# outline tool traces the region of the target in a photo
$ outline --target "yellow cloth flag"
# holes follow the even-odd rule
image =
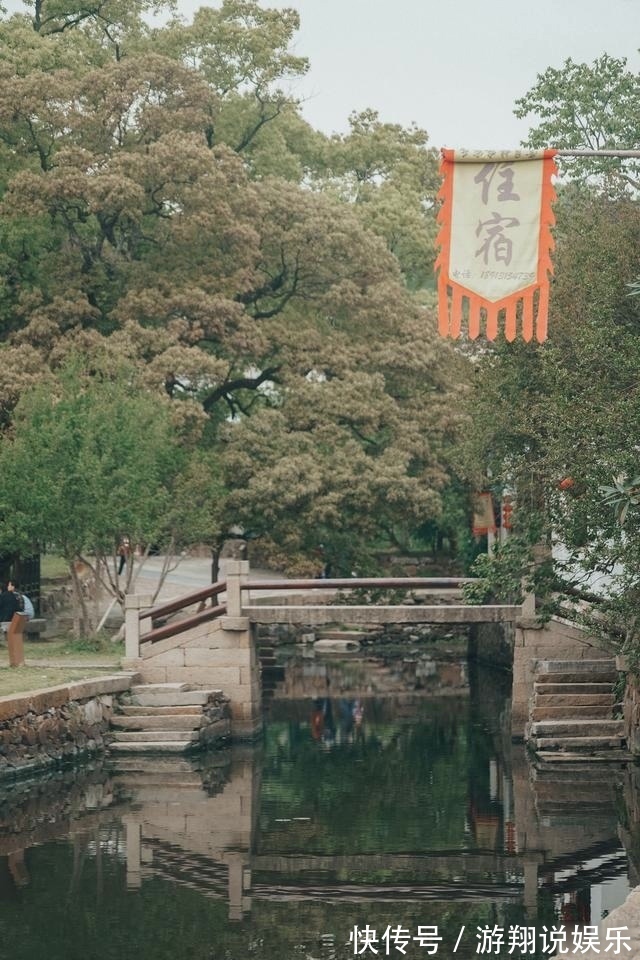
[[[442,150],[443,183],[438,196],[442,203],[438,216],[440,251],[435,265],[438,272],[439,330],[443,336],[460,337],[464,314],[468,319],[468,335],[472,340],[478,337],[484,319],[486,339],[494,340],[498,332],[499,315],[503,314],[505,339],[514,341],[519,325],[523,339],[529,342],[534,336],[540,343],[546,339],[549,295],[549,279],[552,269],[550,254],[554,244],[550,229],[555,221],[552,210],[555,193],[551,180],[556,171],[555,150],[475,153],[468,151]]]

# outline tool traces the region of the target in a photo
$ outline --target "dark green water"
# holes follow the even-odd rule
[[[623,900],[636,881],[633,864],[632,778],[621,771],[536,771],[519,746],[510,746],[507,689],[494,672],[467,675],[466,664],[369,661],[291,663],[269,706],[264,743],[190,760],[150,759],[96,765],[28,785],[0,788],[0,956],[17,960],[105,960],[187,958],[194,960],[284,960],[360,956],[426,957],[430,955],[476,957],[485,927],[504,929],[503,955],[525,955],[525,950],[509,949],[509,929],[563,925],[569,935],[577,924],[594,924]],[[618,836],[628,837],[630,862]],[[361,937],[368,926],[370,947]]]

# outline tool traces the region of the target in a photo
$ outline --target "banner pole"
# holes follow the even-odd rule
[[[601,150],[579,149],[570,150],[568,149],[557,149],[555,152],[556,157],[574,157],[578,158],[587,157],[601,157],[624,158],[636,158],[640,159],[640,150],[635,150],[607,149]]]

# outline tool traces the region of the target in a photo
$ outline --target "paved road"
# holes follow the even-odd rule
[[[170,600],[211,584],[211,558],[199,558],[187,557],[180,560],[177,568],[169,573],[164,583],[157,602]],[[133,592],[140,594],[155,593],[161,574],[163,563],[163,557],[149,557],[137,578]],[[279,579],[283,574],[259,568],[251,568],[251,579]],[[220,575],[224,579],[225,559],[220,561]]]

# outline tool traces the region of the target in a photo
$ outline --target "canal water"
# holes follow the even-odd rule
[[[598,924],[638,883],[634,858],[638,848],[633,771],[595,765],[537,767],[510,738],[508,677],[471,665],[452,651],[426,656],[292,657],[265,695],[266,726],[263,742],[202,756],[197,759],[147,757],[97,763],[34,782],[0,786],[0,957],[15,960],[176,960],[305,960],[348,957],[548,956],[551,930],[562,931],[570,954],[580,930]]]

